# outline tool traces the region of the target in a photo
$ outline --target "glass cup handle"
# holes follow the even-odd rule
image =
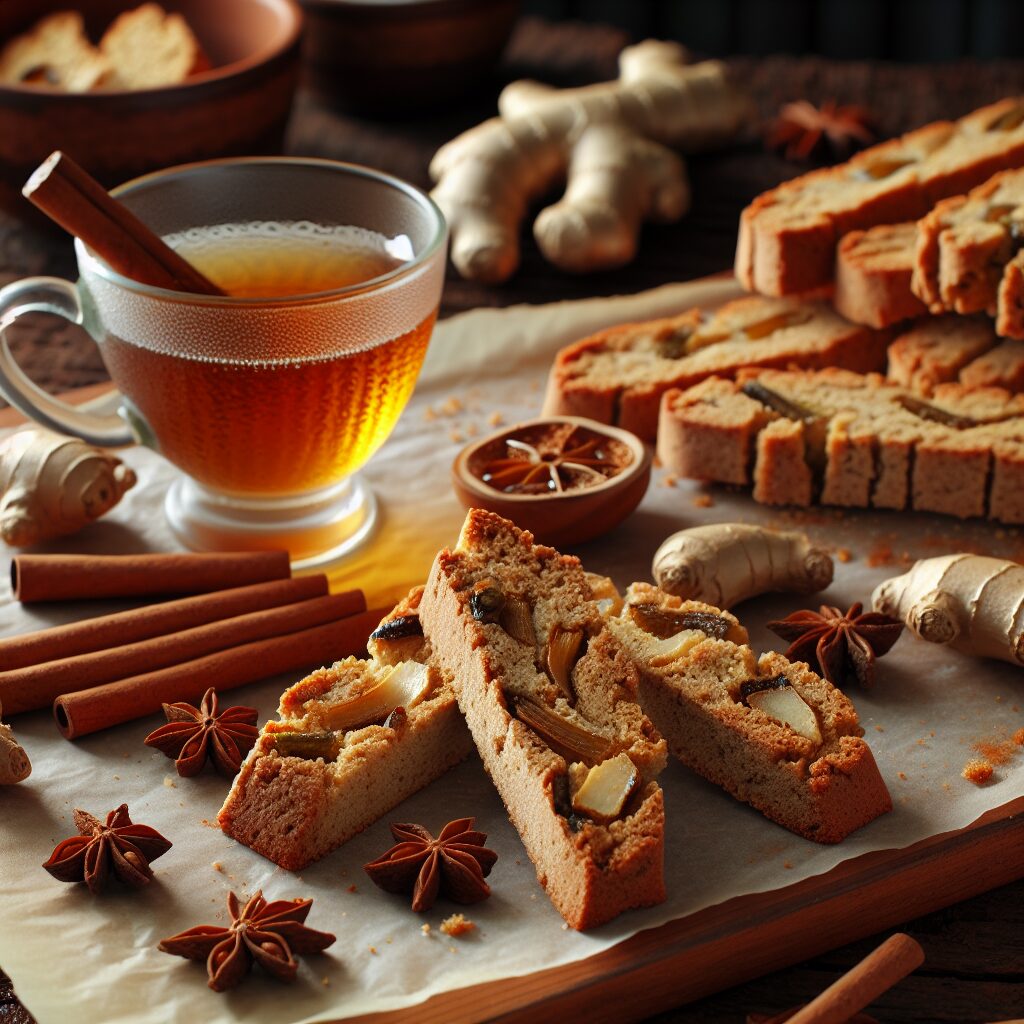
[[[52,430],[78,437],[89,443],[101,446],[122,446],[136,443],[136,438],[122,417],[116,414],[103,415],[82,411],[48,394],[29,379],[15,361],[7,343],[6,330],[21,314],[29,312],[45,312],[57,314],[77,325],[83,324],[83,314],[77,288],[68,281],[50,277],[33,277],[18,281],[0,289],[0,393],[20,412]]]

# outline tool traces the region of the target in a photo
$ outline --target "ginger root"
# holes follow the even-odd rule
[[[834,566],[828,552],[812,545],[805,534],[739,523],[718,523],[680,531],[668,537],[655,554],[652,566],[653,577],[662,589],[683,599],[698,600],[725,609],[757,595],[772,591],[811,593],[825,589],[832,581]]]
[[[0,722],[0,785],[11,784],[21,782],[31,774],[31,764],[25,751],[15,740],[10,726]],[[2,705],[0,705],[0,714],[2,714]]]
[[[581,272],[621,265],[634,257],[640,225],[647,219],[674,221],[690,206],[683,162],[668,146],[703,148],[732,138],[748,110],[748,101],[731,88],[722,65],[712,61],[686,66],[684,49],[677,44],[649,40],[622,50],[618,80],[564,91],[528,81],[510,83],[499,97],[499,115],[456,137],[436,152],[429,169],[436,186],[431,194],[448,219],[452,237],[451,259],[462,276],[495,283],[508,279],[519,264],[519,227],[530,202],[548,191],[568,173],[568,187],[562,199],[539,214],[533,227],[537,243],[548,260],[566,270]]]
[[[961,553],[918,561],[907,573],[884,581],[873,591],[874,610],[903,619],[912,633],[929,642],[948,645],[967,654],[1000,659],[1019,665],[1024,664],[1024,566],[1004,559]]]
[[[41,428],[32,428],[12,434],[0,443],[0,535],[8,544],[19,547],[74,532],[109,511],[136,482],[136,475],[116,457],[91,446],[80,440],[63,436]]]

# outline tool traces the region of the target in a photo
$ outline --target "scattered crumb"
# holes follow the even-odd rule
[[[330,987],[330,979],[326,976],[321,979],[321,984],[326,987]]]
[[[794,866],[791,861],[787,860],[783,862],[784,869],[791,870]]]
[[[879,725],[875,725],[875,730],[880,733],[884,733],[885,732],[885,728],[883,726]]]
[[[389,937],[385,939],[386,944],[392,944],[393,940],[393,938]]]
[[[667,474],[660,480],[660,486],[667,488],[673,488],[679,479],[673,474]]]
[[[424,411],[424,418],[427,422],[431,422],[437,419],[438,415],[435,411],[432,406],[427,406]]]
[[[1013,759],[1017,752],[1014,748],[1017,745],[1014,740],[1006,740],[998,741],[986,740],[972,743],[972,749],[991,765],[998,766],[1004,765]]]
[[[692,503],[694,507],[701,508],[713,508],[715,503],[711,495],[707,494],[699,494],[693,498]]]
[[[1019,746],[1024,746],[1024,728],[1018,730],[1014,733],[1013,740],[1014,743]]]
[[[901,771],[900,770],[897,774],[897,775],[901,780],[906,781],[907,780],[907,776],[905,772]]]
[[[421,925],[420,932],[421,930],[422,935],[429,937],[431,933],[432,929],[430,923],[425,923]]]
[[[112,776],[112,777],[114,781],[120,781],[120,776],[116,774]]]
[[[445,919],[441,922],[440,927],[441,932],[453,938],[454,938],[473,932],[476,928],[476,924],[460,913],[456,913]]]
[[[835,555],[837,560],[842,563],[848,563],[853,560],[853,555],[849,548],[841,547],[836,550]]]
[[[354,883],[348,886],[346,891],[350,893],[357,893],[357,887]]]
[[[926,746],[926,741],[924,738],[920,738],[916,741],[916,745],[921,746]]]
[[[946,782],[942,784],[942,788],[946,791],[951,793],[952,789],[951,785],[947,782]]]
[[[372,945],[368,947],[369,951],[372,955],[377,955],[378,953],[376,947]]]
[[[211,867],[212,865],[213,870],[219,872],[223,873],[224,869],[222,863],[218,861],[213,861]]]
[[[568,931],[568,924],[564,922],[561,924],[562,930]]]
[[[449,437],[452,442],[458,444],[463,443],[465,439],[464,435],[459,430],[453,430],[449,432]]]
[[[490,426],[495,427],[501,426],[504,422],[504,418],[500,412],[494,412],[489,416],[487,421]]]
[[[990,780],[993,774],[993,766],[986,761],[980,760],[972,760],[965,765],[962,774],[964,778],[976,784],[981,784]]]
[[[462,400],[455,396],[449,396],[440,407],[440,411],[441,415],[452,416],[456,415],[464,410],[465,406]]]
[[[474,422],[472,422],[467,425],[465,432],[468,437],[472,438],[477,436],[479,432],[478,425]]]
[[[866,562],[869,567],[875,567],[892,565],[895,560],[894,552],[890,544],[883,542],[879,542],[872,548],[867,557]]]
[[[176,788],[176,783],[171,776],[165,776],[163,781],[163,785],[168,788]]]

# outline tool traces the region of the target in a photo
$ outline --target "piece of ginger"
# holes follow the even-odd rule
[[[0,722],[0,785],[11,784],[21,782],[31,774],[31,764],[25,751],[15,739],[10,726]],[[2,714],[2,705],[0,705],[0,714]]]

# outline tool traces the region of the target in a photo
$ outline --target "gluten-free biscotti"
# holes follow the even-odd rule
[[[415,589],[382,622],[370,640],[371,660],[350,658],[314,672],[285,691],[280,702],[278,719],[267,722],[234,782],[217,820],[225,833],[283,867],[297,871],[336,848],[469,755],[473,744],[456,702],[450,679],[434,663],[420,624],[418,610],[422,588]]]
[[[968,388],[961,384],[939,384],[927,400],[877,375],[860,375],[840,370],[809,372],[764,371],[741,374],[737,381],[712,379],[685,391],[668,391],[663,401],[657,452],[668,471],[700,479],[752,485],[754,500],[775,505],[824,504],[930,511],[961,517],[984,517],[1010,524],[1024,522],[1024,397],[998,388]]]
[[[666,745],[636,702],[638,672],[619,642],[608,632],[593,582],[575,559],[533,542],[531,535],[492,513],[470,510],[455,548],[438,553],[419,608],[425,634],[440,666],[453,677],[458,700],[482,760],[552,902],[570,926],[579,930],[599,925],[627,909],[651,905],[664,900],[664,797],[655,779],[666,763]]]
[[[855,708],[842,692],[801,663],[793,663],[774,651],[756,657],[747,643],[746,632],[733,615],[700,602],[679,600],[648,584],[632,584],[621,614],[609,619],[609,626],[634,658],[640,673],[640,703],[667,741],[672,754],[690,768],[795,833],[820,843],[835,843],[892,808],[891,799],[862,731]]]
[[[925,215],[939,200],[966,192],[999,171],[1024,165],[1024,97],[1003,100],[954,121],[938,121],[891,141],[864,150],[840,166],[810,172],[760,195],[742,212],[736,256],[736,276],[747,289],[771,295],[787,295],[817,290],[833,282],[837,242],[850,231],[915,220]]]
[[[673,318],[616,326],[569,345],[559,352],[550,371],[543,415],[576,415],[620,426],[651,442],[655,437],[661,395],[671,387],[688,387],[712,375],[731,376],[745,366],[818,368],[834,365],[862,372],[883,370],[890,332],[873,330],[844,321],[827,303],[751,296],[732,301],[711,314],[692,309]]]

